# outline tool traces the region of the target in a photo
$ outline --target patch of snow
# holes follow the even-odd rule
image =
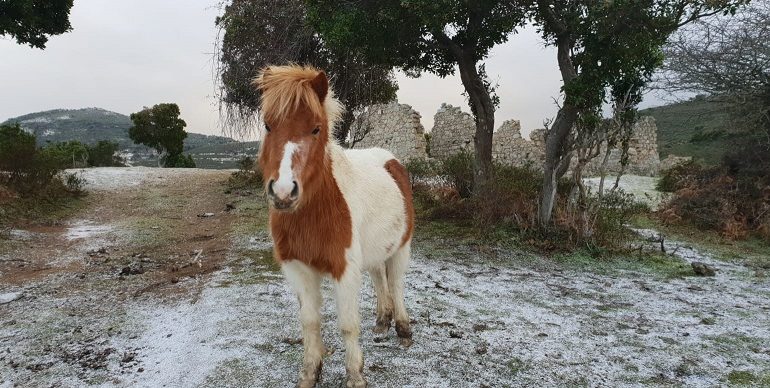
[[[42,136],[48,136],[53,135],[57,132],[55,130],[47,129],[42,134]]]
[[[204,171],[211,172],[211,170],[198,169],[192,168],[166,168],[144,167],[102,167],[98,168],[76,169],[68,169],[67,172],[79,174],[85,181],[85,190],[108,191],[112,191],[144,184],[156,184],[165,182],[180,177],[191,177]]]
[[[18,229],[14,229],[10,230],[9,234],[12,239],[24,241],[30,240],[34,237],[34,233],[29,231]]]
[[[102,235],[111,231],[113,227],[109,225],[101,225],[95,224],[91,221],[87,220],[80,220],[73,223],[67,230],[64,236],[69,241],[80,239],[92,238],[96,236]]]
[[[0,294],[0,304],[7,304],[16,300],[20,299],[23,295],[21,292],[12,292],[10,293],[6,293]]]
[[[55,120],[68,120],[72,118],[70,115],[63,115],[55,118],[57,119]]]
[[[655,177],[642,176],[634,175],[623,175],[619,182],[619,188],[625,192],[633,195],[636,200],[649,205],[651,209],[656,210],[661,203],[663,195],[664,194],[656,190],[657,181],[661,178]],[[587,186],[593,190],[598,190],[600,179],[599,177],[593,177],[583,179]],[[607,190],[613,187],[616,177],[610,176],[606,176],[603,189]]]
[[[35,118],[23,120],[21,122],[22,124],[27,123],[50,123],[53,121],[49,118],[45,117],[37,117]]]

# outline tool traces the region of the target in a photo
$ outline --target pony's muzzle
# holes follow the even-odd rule
[[[293,208],[296,204],[299,197],[299,187],[297,182],[293,180],[290,187],[284,187],[289,185],[275,187],[275,180],[271,179],[268,184],[267,191],[268,197],[276,209],[281,210],[287,210]]]

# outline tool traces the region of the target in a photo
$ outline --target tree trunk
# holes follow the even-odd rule
[[[546,226],[550,224],[556,192],[557,183],[567,170],[571,153],[565,150],[571,130],[577,118],[577,109],[571,106],[566,105],[559,110],[556,119],[548,132],[546,141],[545,160],[543,168],[544,176],[542,186],[539,210],[539,220],[541,226]]]
[[[448,50],[458,64],[461,80],[469,99],[470,104],[474,114],[476,127],[474,138],[475,151],[474,156],[474,185],[473,189],[475,196],[484,191],[490,179],[492,160],[492,140],[494,128],[494,118],[495,108],[492,99],[476,66],[476,62],[465,47],[458,44],[441,31],[433,31],[441,47]]]
[[[475,122],[476,126],[474,138],[475,153],[474,164],[474,194],[479,194],[485,190],[490,179],[492,164],[492,144],[494,128],[494,120],[495,108],[491,97],[476,67],[476,63],[466,57],[458,61],[461,79],[468,96],[475,115]]]
[[[558,112],[554,122],[546,135],[545,161],[543,167],[544,174],[539,207],[539,224],[544,227],[550,225],[556,192],[557,182],[566,171],[562,162],[569,150],[566,149],[568,139],[578,116],[578,107],[574,106],[566,88],[565,89],[565,102]],[[577,73],[570,57],[571,44],[569,40],[560,38],[557,42],[557,57],[562,78],[565,86],[577,77]]]

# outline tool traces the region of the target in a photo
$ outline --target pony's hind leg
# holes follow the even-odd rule
[[[408,266],[411,253],[411,242],[408,242],[398,250],[387,262],[387,276],[389,287],[394,305],[396,331],[402,345],[408,348],[412,343],[412,332],[409,317],[405,306],[404,297],[404,276]]]
[[[342,277],[334,283],[338,314],[338,321],[343,340],[345,347],[345,361],[347,377],[346,387],[351,388],[361,388],[366,387],[366,382],[363,377],[363,357],[359,342],[360,330],[360,323],[359,300],[361,281],[362,274],[359,269],[349,265]]]
[[[374,333],[381,334],[385,333],[389,330],[393,316],[393,301],[390,292],[387,280],[386,266],[384,263],[369,271],[376,294],[376,324],[373,330]]]
[[[309,388],[314,387],[321,377],[322,361],[324,350],[321,335],[321,321],[320,311],[322,302],[320,286],[321,278],[318,272],[298,261],[294,260],[282,263],[281,268],[288,282],[298,297],[300,306],[299,316],[301,321],[304,350],[302,367],[297,385],[301,388]]]

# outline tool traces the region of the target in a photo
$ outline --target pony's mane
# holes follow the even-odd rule
[[[325,114],[328,119],[330,132],[339,118],[342,110],[340,103],[334,96],[333,90],[329,87],[323,106],[320,102],[317,94],[311,86],[311,82],[321,71],[311,66],[292,65],[282,66],[271,66],[262,69],[259,76],[253,80],[254,85],[261,90],[261,110],[264,120],[281,122],[285,118],[295,113],[300,107],[305,106],[317,117],[321,117]]]

